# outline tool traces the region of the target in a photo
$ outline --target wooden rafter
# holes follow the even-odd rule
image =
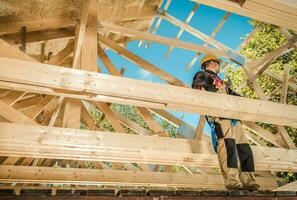
[[[91,94],[110,95],[117,97],[138,100],[146,102],[150,101],[156,103],[165,104],[167,108],[215,116],[226,117],[250,121],[256,121],[296,127],[296,110],[295,106],[289,105],[283,105],[275,103],[249,99],[221,94],[215,94],[203,91],[195,91],[189,88],[185,88],[159,84],[125,78],[116,77],[78,70],[58,67],[50,65],[36,63],[6,58],[0,58],[0,80],[11,82],[12,81],[21,84],[32,85],[67,90],[70,92],[79,91]],[[22,76],[30,71],[32,75],[38,74],[32,77]],[[278,116],[281,112],[286,113],[286,116]],[[156,86],[158,89],[158,94],[156,97]],[[74,81],[75,79],[84,81],[78,82]],[[252,108],[262,108],[258,110]],[[110,83],[111,87],[107,87]],[[133,93],[129,92],[133,89]],[[45,80],[43,77],[47,77]]]
[[[217,157],[213,152],[212,148],[207,142],[161,137],[156,137],[105,132],[99,132],[71,129],[64,129],[60,128],[8,123],[0,123],[0,126],[2,131],[1,136],[0,155],[10,155],[14,157],[48,158],[55,159],[104,161],[131,163],[131,162],[150,163],[165,165],[184,165],[213,168],[219,168]],[[297,167],[295,163],[297,154],[295,150],[276,148],[251,146],[255,157],[255,164],[257,170],[297,171]],[[35,148],[27,148],[32,145]],[[63,146],[63,151],[60,150]]]
[[[275,0],[269,1],[271,0],[260,1],[262,0],[248,0],[241,6],[234,2],[231,2],[227,0],[191,0],[194,2],[200,3],[220,9],[224,10],[255,19],[268,23],[283,27],[297,31],[297,26],[296,22],[297,18],[295,14],[297,9],[296,6],[296,2],[287,0],[281,1]]]
[[[35,167],[13,166],[0,166],[0,181],[3,182],[43,183],[68,184],[80,184],[85,185],[96,184],[115,185],[136,186],[175,187],[198,188],[203,188],[222,189],[224,184],[221,175],[208,175],[175,173],[153,172],[122,171],[112,170],[87,169],[57,168]],[[273,189],[277,187],[277,185],[272,178],[257,178],[257,180],[264,189]]]

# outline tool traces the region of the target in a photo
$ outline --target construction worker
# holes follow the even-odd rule
[[[243,130],[242,122],[238,120],[216,117],[207,116],[207,121],[211,127],[212,133],[213,144],[218,156],[219,163],[224,180],[226,189],[233,190],[243,189],[251,191],[258,190],[259,186],[254,179],[254,163],[253,154]],[[202,59],[200,63],[203,70],[196,73],[193,79],[192,88],[207,91],[239,96],[229,87],[227,83],[219,78],[218,74],[220,71],[221,60],[212,55],[206,55]]]

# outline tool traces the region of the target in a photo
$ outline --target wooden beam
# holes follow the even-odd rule
[[[98,47],[98,55],[104,65],[108,71],[111,75],[122,76],[122,75],[117,69],[108,57],[105,52],[99,44]]]
[[[201,140],[202,138],[203,132],[205,125],[206,121],[206,117],[204,116],[200,116],[198,123],[198,125],[196,129],[195,141],[196,140]]]
[[[287,147],[296,149],[296,147],[292,140],[291,139],[284,126],[277,126],[278,131],[279,135]],[[266,101],[270,98],[266,96],[262,90],[262,89],[258,83],[256,79],[254,81],[253,79],[253,84],[255,91],[260,98],[262,100],[264,100]],[[250,72],[246,71],[248,77],[251,78],[252,76]],[[286,81],[287,83],[285,84],[288,84],[288,77]],[[288,86],[285,87],[288,88]],[[246,69],[245,67],[244,69]]]
[[[74,26],[71,26],[69,27],[58,28],[52,29],[39,30],[35,31],[30,31],[26,33],[26,42],[29,43],[46,41],[58,39],[74,38],[75,34],[75,30]],[[12,45],[20,44],[21,42],[21,38],[19,33],[10,33],[8,34],[0,35],[0,38]],[[0,25],[1,27],[1,23]]]
[[[281,98],[280,102],[282,103],[286,103],[287,97],[287,95],[289,83],[290,74],[289,76],[290,70],[290,66],[289,64],[285,64],[284,67],[284,77],[283,75],[284,82],[282,87]]]
[[[86,0],[83,4],[82,10],[81,13],[80,22],[77,28],[76,35],[74,53],[74,55],[72,67],[78,69],[80,68],[80,64],[79,61],[81,54],[82,45],[84,40],[86,27],[87,22],[88,18],[89,9],[91,0]]]
[[[187,42],[176,39],[166,37],[157,35],[150,33],[135,30],[108,23],[102,23],[103,27],[102,30],[110,31],[111,32],[116,33],[130,37],[133,37],[133,39],[144,39],[146,40],[155,42],[170,46],[172,46],[189,50],[197,52],[203,52],[216,55],[218,56],[222,56],[226,57],[228,56],[226,52],[224,51],[208,47],[194,44],[194,43]]]
[[[297,149],[296,145],[294,143],[286,130],[284,126],[277,126],[278,133],[288,148],[293,149]]]
[[[140,135],[151,135],[151,132],[148,130],[144,128],[137,123],[133,121],[128,119],[128,118],[121,115],[120,113],[114,112],[114,113],[119,120],[120,120],[123,125],[131,129]]]
[[[0,99],[0,116],[1,116],[7,120],[11,122],[18,123],[34,124],[37,125],[37,123],[25,115],[19,112],[13,108],[9,106],[2,101]]]
[[[231,13],[227,12],[224,16],[223,18],[216,27],[213,31],[209,37],[214,39],[214,38],[223,26],[229,17]],[[186,70],[190,70],[196,62],[201,54],[201,52],[200,52],[195,55],[195,56],[186,68]],[[204,42],[203,46],[208,46],[208,44],[205,40],[205,44]]]
[[[34,59],[28,55],[24,53],[17,48],[11,45],[4,41],[5,40],[0,39],[0,56],[5,57],[13,58],[17,59],[21,59],[31,61],[36,62],[38,61]]]
[[[22,84],[11,82],[0,81],[0,88],[3,88],[13,90],[22,91],[26,92],[29,91],[33,93],[44,94],[56,96],[67,97],[76,99],[94,101],[106,102],[111,102],[115,103],[132,105],[159,109],[165,109],[166,105],[163,103],[158,103],[149,101],[133,99],[128,99],[120,97],[115,97],[107,95],[90,95],[90,93],[82,92],[74,93],[70,93],[65,90],[58,90],[46,87],[42,87],[38,86]]]
[[[273,134],[269,131],[254,123],[250,122],[243,122],[243,123],[245,127],[246,128],[254,133],[258,136],[271,143],[278,147],[285,148],[286,146],[282,140],[282,139],[278,137],[279,136]]]
[[[152,31],[152,34],[155,34],[160,25],[162,21],[162,18],[159,17],[156,22],[155,25],[155,26]],[[170,5],[171,1],[172,0],[167,0],[166,3],[162,9],[162,12],[166,12]],[[156,15],[154,19],[153,17],[153,21],[152,19],[150,24],[149,28],[150,27],[148,31],[150,31],[156,18]],[[157,8],[157,12],[160,12],[161,7],[164,0],[160,2]],[[148,40],[145,47],[149,47],[150,44]],[[139,44],[139,46],[141,46],[144,40],[141,40]]]
[[[89,130],[101,130],[98,128],[97,127],[94,120],[93,119],[87,109],[84,105],[82,105],[81,112],[81,120],[87,127],[88,125]]]
[[[297,191],[297,181],[296,181],[289,183],[274,190],[275,191]]]
[[[105,115],[108,120],[112,125],[112,126],[115,130],[117,132],[121,133],[125,133],[125,131],[122,125],[121,125],[119,120],[115,115],[107,103],[92,102],[98,109],[102,110],[102,111]]]
[[[58,18],[54,19],[45,19],[26,21],[20,21],[12,22],[0,23],[0,35],[2,35],[12,33],[18,33],[22,26],[27,28],[27,32],[32,31],[41,30],[45,30],[59,28],[73,26],[75,25],[75,21],[71,19],[63,18]]]
[[[0,122],[0,128],[1,132],[0,137],[0,156],[41,158],[77,160],[103,161],[133,163],[152,163],[166,165],[179,165],[203,167],[214,168],[219,168],[216,154],[214,154],[212,148],[207,142],[163,137],[156,137],[127,134],[122,134],[98,131],[92,131],[29,125],[22,124],[6,123]],[[267,147],[262,147],[252,146],[252,150],[254,154],[256,170],[291,171],[297,171],[296,158],[297,160],[297,150],[286,149]]]
[[[63,123],[62,127],[73,128],[79,129],[80,127],[80,121],[81,105],[81,101],[77,99],[65,99],[65,107],[63,119]]]
[[[141,107],[136,107],[136,110],[141,114],[145,121],[152,130],[156,133],[160,135],[165,135],[167,134],[163,132],[159,125],[153,118],[148,110],[148,109]],[[101,59],[101,60],[108,70],[111,75],[119,76],[123,76],[122,75],[117,69],[112,62],[105,53],[99,44],[98,49],[98,54]],[[128,124],[128,126],[137,132],[142,132],[138,130],[143,130],[144,132],[139,134],[147,133],[150,134],[149,131],[146,130],[141,127],[135,123],[118,114],[116,117],[117,118],[124,124]],[[113,115],[115,115],[115,114],[113,111]]]
[[[18,102],[26,93],[27,92],[11,91],[10,92],[10,93],[4,97],[2,98],[0,98],[2,102],[3,102],[9,106],[12,106]]]
[[[58,54],[54,55],[52,59],[51,58],[49,62],[48,63],[48,64],[55,65],[59,65],[63,63],[69,55],[73,52],[74,48],[74,41],[72,38],[67,44]]]
[[[247,64],[246,63],[246,68],[251,74],[250,81],[253,81],[258,74],[260,74],[268,68],[271,63],[285,51],[287,51],[287,49],[293,46],[297,41],[297,36],[296,36],[289,39],[283,44],[278,48],[270,52],[258,59]]]
[[[167,108],[182,111],[207,115],[231,118],[249,121],[253,121],[283,125],[297,127],[297,115],[296,106],[290,105],[284,105],[276,103],[257,100],[221,94],[212,93],[185,88],[125,78],[66,68],[6,58],[0,58],[0,80],[44,87],[49,87],[74,93],[81,92],[85,94],[103,95],[127,99],[165,104]],[[29,71],[32,76],[25,76]]]
[[[24,111],[23,113],[30,118],[30,119],[35,120],[37,116],[49,106],[53,102],[54,98],[53,96],[44,96],[46,97],[42,97],[40,101],[32,108]]]
[[[152,172],[129,171],[113,170],[91,169],[60,168],[38,167],[14,166],[9,166],[5,165],[0,167],[0,181],[5,183],[18,182],[20,183],[61,184],[99,185],[97,184],[112,185],[137,186],[162,187],[179,187],[194,188],[217,189],[223,189],[224,185],[223,180],[221,175],[211,175],[176,173]],[[258,183],[260,184],[263,189],[275,189],[277,186],[276,182],[271,178],[256,178]]]
[[[245,57],[244,57],[237,52],[221,43],[213,38],[205,34],[189,25],[184,23],[178,19],[172,16],[167,13],[161,13],[159,16],[165,19],[174,25],[184,29],[186,31],[192,35],[210,44],[218,49],[225,51],[225,52],[231,60],[239,64],[239,65],[243,65],[244,62],[245,64]]]
[[[268,23],[287,28],[292,30],[297,31],[296,16],[294,17],[295,21],[291,21],[286,18],[281,18],[279,12],[278,13],[279,7],[284,5],[283,1],[276,1],[274,0],[274,3],[276,3],[273,8],[273,12],[270,11],[272,10],[267,10],[267,7],[271,7],[271,1],[267,4],[264,3],[264,6],[260,6],[258,3],[259,7],[251,9],[251,7],[247,6],[246,8],[244,3],[242,7],[236,3],[228,1],[229,0],[192,0],[193,2],[205,4],[205,5],[213,7],[231,12],[258,20]],[[296,7],[287,5],[287,8],[292,9],[296,14]],[[289,10],[287,9],[280,12],[282,16],[283,15]],[[290,16],[293,17],[292,13]]]
[[[55,107],[49,122],[48,126],[52,127],[53,125],[54,127],[55,122],[62,107],[64,101],[64,97],[62,95],[60,98],[59,96],[58,102],[56,106],[57,107]]]
[[[196,3],[191,11],[187,17],[184,23],[187,24],[190,22],[195,13],[198,8],[199,4],[197,3]],[[173,50],[173,46],[170,46],[166,53],[165,52],[165,56],[163,57],[167,58],[172,51]],[[180,29],[178,33],[175,38],[178,39],[180,38],[184,31],[184,29]]]
[[[189,87],[184,84],[184,83],[173,76],[164,71],[147,61],[136,55],[123,47],[112,41],[102,35],[99,34],[99,41],[118,53],[129,60],[137,64],[146,70],[152,73],[171,84],[180,86]]]
[[[85,33],[82,45],[81,58],[81,69],[83,70],[97,72],[98,69],[97,64],[97,13],[97,0],[90,0],[89,12],[87,16],[87,25],[85,31]]]
[[[143,118],[147,124],[153,131],[156,134],[160,136],[167,137],[169,136],[168,133],[164,132],[161,127],[159,123],[155,120],[149,110],[143,107],[137,107],[137,110],[139,113]]]

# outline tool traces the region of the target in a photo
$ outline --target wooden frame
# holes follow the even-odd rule
[[[297,5],[291,0],[247,0],[239,4],[225,0],[191,0],[196,3],[184,22],[166,12],[172,0],[158,1],[156,5],[146,7],[149,1],[142,0],[135,4],[135,9],[118,14],[120,4],[119,0],[113,5],[111,16],[97,10],[101,4],[95,0],[87,0],[81,7],[79,20],[70,17],[45,19],[28,20],[0,23],[0,170],[0,182],[18,184],[2,186],[15,188],[28,187],[33,183],[55,183],[80,185],[97,184],[112,185],[168,187],[181,187],[205,189],[223,189],[222,176],[213,172],[219,168],[216,156],[210,146],[210,138],[203,133],[205,117],[201,116],[197,127],[193,127],[166,111],[173,110],[242,120],[250,140],[258,146],[251,146],[256,159],[256,169],[262,171],[297,171],[296,147],[290,138],[284,126],[297,127],[297,107],[286,103],[288,90],[297,91],[297,85],[292,81],[297,75],[290,75],[290,66],[285,66],[284,77],[267,70],[270,64],[283,53],[296,48],[297,38],[286,29],[297,32]],[[189,67],[195,62],[201,53],[208,53],[227,58],[226,64],[230,61],[242,66],[261,101],[194,90],[180,80],[122,46],[132,40],[141,40],[140,46],[145,40],[148,48],[151,41],[169,46],[165,56],[167,58],[174,47],[197,52]],[[249,60],[214,38],[232,13],[240,14],[280,26],[287,40],[281,47],[254,61]],[[189,25],[200,3],[226,10],[226,14],[211,35],[207,35]],[[105,52],[108,48],[168,83],[160,84],[125,78]],[[280,82],[281,103],[269,102],[270,97],[264,94],[256,79],[262,73]],[[157,115],[177,128],[183,126],[194,133],[194,139],[169,138],[152,115]],[[133,105],[151,130],[145,128],[109,108],[112,103]],[[86,105],[94,105],[102,112],[116,132],[110,133],[97,126],[90,114]],[[155,34],[163,19],[178,27],[179,31],[175,39]],[[27,43],[42,42],[38,57],[30,56],[12,45],[22,43],[23,48]],[[54,54],[51,59],[45,59],[48,41],[67,40],[66,45]],[[278,187],[275,176],[257,178],[263,188],[274,189]],[[197,45],[178,39],[185,31],[204,41],[204,45]],[[276,125],[278,133],[273,134],[253,122],[271,123]],[[98,66],[97,55],[111,75],[101,74],[102,68]],[[172,173],[172,166],[181,166],[188,174]],[[281,187],[277,190],[293,189],[297,182]],[[66,166],[88,168],[87,161],[96,169],[63,168]],[[139,135],[124,134],[127,127]],[[58,159],[63,164],[62,168],[53,168]],[[91,131],[80,130],[81,123],[85,124]],[[254,30],[242,45],[246,44],[257,30]],[[271,142],[276,147],[267,147],[263,141]],[[192,167],[198,167],[203,174],[197,174]],[[27,30],[21,36],[19,32],[22,26]],[[145,28],[138,29],[137,23],[143,23]],[[103,162],[112,162],[110,165]],[[152,26],[154,19],[156,23]]]

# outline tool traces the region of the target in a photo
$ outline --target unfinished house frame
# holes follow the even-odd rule
[[[28,190],[41,190],[53,195],[66,190],[73,192],[77,191],[138,190],[163,189],[175,191],[183,189],[199,190],[206,189],[224,190],[224,184],[220,173],[216,154],[212,150],[210,137],[203,133],[205,121],[204,115],[217,116],[242,120],[252,145],[257,173],[257,180],[263,189],[279,191],[284,190],[297,191],[297,181],[281,187],[274,171],[297,172],[297,149],[286,131],[285,126],[297,128],[297,106],[286,104],[287,90],[297,91],[296,74],[289,76],[290,66],[286,64],[283,77],[267,69],[269,65],[282,54],[293,49],[297,50],[297,37],[292,33],[297,32],[297,2],[293,0],[191,0],[196,3],[184,22],[167,13],[171,0],[95,0],[73,1],[68,0],[28,1],[0,1],[1,16],[0,21],[0,180],[0,190],[13,190],[17,196]],[[226,58],[225,66],[231,62],[243,67],[248,78],[237,90],[248,84],[252,85],[260,100],[245,98],[194,90],[177,78],[125,48],[127,43],[134,40],[140,40],[139,44],[148,46],[152,42],[167,45],[166,57],[176,48],[186,49],[197,53],[186,69],[190,69],[203,52]],[[236,51],[214,39],[232,12],[278,26],[288,40],[282,46],[255,61],[249,60]],[[201,3],[206,5],[228,11],[211,35],[206,35],[188,24]],[[133,79],[125,78],[124,70],[118,70],[113,62],[106,54],[105,50],[111,50],[169,83],[162,84]],[[265,95],[256,79],[260,74],[264,74],[282,83],[277,90],[282,92],[281,104],[269,101],[271,96]],[[111,103],[132,105],[143,118],[152,131],[152,133],[110,108]],[[152,115],[157,115],[177,127],[186,126],[196,134],[194,139],[184,139],[181,134],[176,138],[169,137]],[[111,124],[115,132],[111,132],[96,125],[89,112],[89,106],[94,106],[103,112],[105,117]],[[202,114],[197,127],[192,126],[168,112],[170,110]],[[160,36],[155,33],[163,19],[178,27],[179,31],[175,38]],[[184,31],[204,41],[203,46],[179,40]],[[279,132],[275,135],[254,122],[274,124]],[[187,173],[172,173],[172,166],[182,166]],[[103,74],[101,66],[97,65],[98,56],[110,74]],[[137,134],[125,134],[126,127],[133,129]],[[256,28],[241,46],[245,45],[256,32]],[[89,130],[80,130],[81,123]],[[273,147],[265,145],[267,140]],[[51,52],[46,51],[50,46]]]

